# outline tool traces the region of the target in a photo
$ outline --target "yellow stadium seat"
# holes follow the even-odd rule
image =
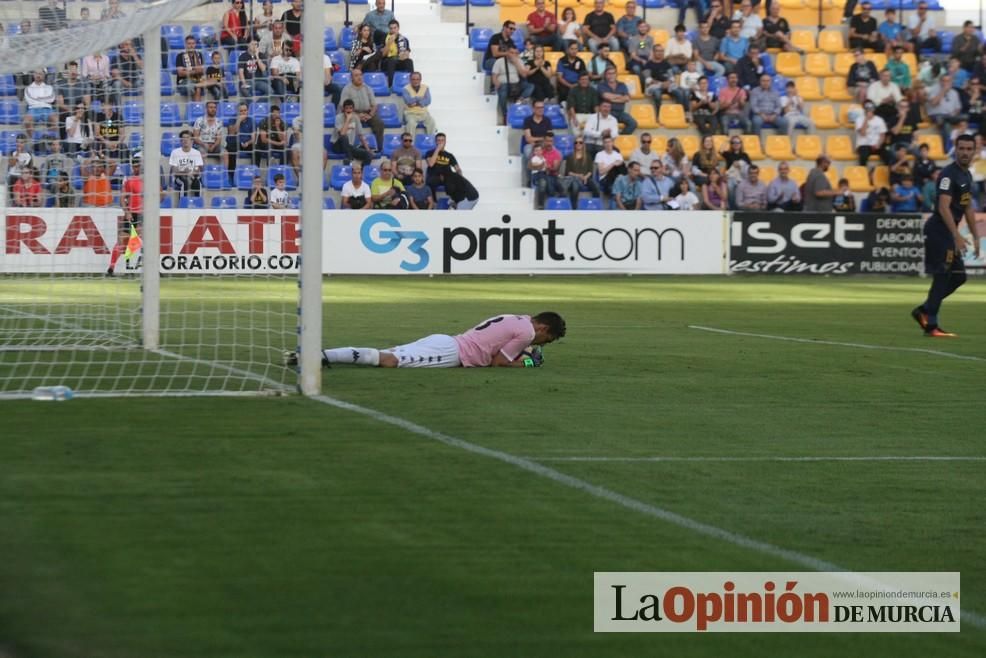
[[[625,84],[628,89],[630,98],[636,100],[644,98],[644,95],[640,87],[640,80],[638,76],[631,74],[617,75],[617,81]]]
[[[683,129],[688,127],[683,106],[678,104],[674,104],[662,103],[659,114],[659,121],[662,127],[673,129]]]
[[[553,52],[545,52],[545,61],[549,63],[552,67],[552,71],[557,71],[557,66],[559,61],[564,57],[565,53],[552,51]]]
[[[683,135],[678,138],[686,155],[690,158],[699,150],[701,143],[701,139],[698,135],[688,134],[687,135]]]
[[[820,32],[818,36],[818,41],[819,49],[824,52],[835,54],[848,51],[841,29],[825,29]]]
[[[843,171],[843,177],[848,179],[850,191],[860,193],[865,193],[873,191],[874,187],[870,179],[869,172],[865,166],[847,166]]]
[[[854,149],[852,139],[847,135],[832,135],[827,138],[826,145],[826,153],[832,160],[841,161],[851,161],[856,159],[856,155]]]
[[[654,45],[661,45],[666,48],[668,42],[670,38],[670,34],[668,30],[664,29],[655,29],[650,32],[650,36],[654,37],[653,38]]]
[[[792,150],[790,138],[786,135],[770,135],[766,137],[765,152],[768,158],[779,161],[785,161],[794,160],[795,156]]]
[[[805,64],[805,72],[809,75],[820,77],[826,77],[834,75],[831,64],[830,56],[826,53],[815,53],[806,55]]]
[[[607,7],[615,8],[623,10],[625,6],[629,0],[607,0]]]
[[[639,129],[657,129],[659,125],[654,107],[651,103],[638,103],[629,106],[629,114],[637,121]]]
[[[742,135],[743,148],[750,158],[752,160],[763,160],[765,157],[764,153],[762,149],[760,137],[757,135]]]
[[[845,77],[835,76],[825,78],[824,89],[824,97],[831,101],[850,101],[854,98],[848,91]]]
[[[813,161],[821,155],[823,151],[821,138],[816,135],[799,135],[796,140],[795,152],[799,160]]]
[[[816,129],[828,130],[831,129],[836,129],[840,127],[836,112],[836,107],[827,103],[814,105],[811,109],[810,116],[815,125]]]
[[[834,166],[830,165],[829,169],[825,173],[825,175],[830,184],[833,189],[839,189],[839,186],[838,182],[841,177],[839,173]]]
[[[714,135],[713,138],[714,148],[717,152],[721,153],[727,149],[729,144],[730,138],[728,135]]]
[[[589,64],[593,56],[594,56],[592,52],[587,50],[578,52],[578,57],[583,60],[587,67]]]
[[[818,101],[824,98],[820,90],[817,78],[809,76],[803,76],[795,79],[796,89],[805,101]],[[826,77],[826,81],[832,79]]]
[[[810,30],[792,30],[791,35],[791,42],[794,47],[799,48],[807,53],[814,53],[818,51],[815,38],[815,33]]]
[[[915,136],[915,141],[918,145],[925,144],[929,145],[929,157],[933,160],[946,160],[947,156],[944,150],[941,136],[937,134],[924,134]]]
[[[526,6],[525,0],[499,0],[498,4],[503,7],[515,7]]]
[[[651,147],[652,151],[657,153],[662,154],[666,151],[668,138],[667,136],[655,134],[652,134],[652,143]]]
[[[804,184],[807,179],[808,172],[805,167],[797,166],[791,166],[790,168],[789,177],[793,180],[800,186]]]
[[[768,185],[777,175],[775,167],[766,165],[759,167],[760,174],[759,176],[760,180],[763,184]]]
[[[622,51],[610,52],[610,59],[616,66],[617,73],[620,74],[624,73],[626,70],[626,62],[624,53]]]
[[[903,53],[902,60],[904,62],[909,66],[910,72],[912,76],[916,76],[918,73],[918,67],[916,55],[913,53]]]
[[[837,53],[834,57],[833,69],[834,75],[847,76],[851,67],[855,62],[855,57],[853,53],[848,52]]]
[[[620,152],[624,159],[628,158],[638,147],[638,138],[634,135],[618,135],[614,140],[614,147]]]
[[[867,53],[865,57],[868,60],[873,62],[877,70],[880,71],[886,67],[887,61],[887,57],[885,53]]]
[[[862,106],[856,103],[848,103],[840,106],[839,109],[839,121],[841,126],[845,128],[854,128],[854,122],[849,119],[849,113],[853,110],[862,111]]]
[[[874,187],[879,188],[883,187],[890,188],[890,182],[889,167],[881,165],[874,168],[872,175],[873,183]]]
[[[804,0],[780,0],[780,6],[785,9],[800,9],[804,7]]]
[[[804,69],[802,65],[801,55],[795,52],[782,52],[777,55],[775,66],[778,73],[788,78],[792,78],[804,75]]]

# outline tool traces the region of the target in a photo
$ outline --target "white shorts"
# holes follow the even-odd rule
[[[459,357],[458,345],[452,336],[441,334],[435,334],[423,338],[409,344],[397,346],[389,350],[383,350],[393,354],[398,360],[398,368],[446,368],[459,367],[461,363]]]

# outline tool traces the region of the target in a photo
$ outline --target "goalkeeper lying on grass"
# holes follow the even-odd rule
[[[457,367],[538,367],[543,363],[541,346],[566,336],[566,326],[562,316],[553,312],[543,312],[535,316],[519,315],[503,315],[492,317],[464,333],[454,336],[435,334],[420,339],[411,343],[384,350],[359,347],[346,347],[322,350],[322,361],[325,366],[338,363],[395,368],[416,367],[448,368]],[[286,352],[285,365],[294,366],[299,362],[297,352]]]

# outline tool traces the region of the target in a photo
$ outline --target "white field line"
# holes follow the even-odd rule
[[[757,338],[789,342],[853,348],[858,349],[895,352],[916,353],[962,360],[981,362],[986,362],[986,358],[968,355],[963,355],[937,350],[921,348],[883,346],[879,345],[836,341],[765,334],[737,331],[697,325],[687,325],[690,329],[726,335]]]
[[[853,575],[851,571],[841,566],[804,553],[784,548],[690,518],[567,474],[529,459],[486,447],[436,431],[402,418],[325,395],[310,398],[333,407],[356,413],[415,434],[467,452],[499,461],[581,492],[696,533],[817,571],[836,572],[846,572],[847,581],[853,582]],[[981,629],[986,629],[986,617],[963,609],[961,616],[962,620]],[[892,590],[891,585],[879,585]]]
[[[529,456],[524,458],[539,462],[632,462],[750,462],[756,463],[773,462],[918,462],[986,462],[986,456],[946,456],[924,455],[913,456],[895,455],[877,455],[875,456],[772,456],[750,457],[712,456],[542,456]]]

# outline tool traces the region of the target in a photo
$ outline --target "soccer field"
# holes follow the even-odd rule
[[[545,367],[537,370],[391,370],[338,367],[324,372],[324,398],[82,398],[64,403],[0,401],[0,657],[173,658],[620,656],[986,656],[986,460],[982,383],[986,374],[986,281],[973,280],[946,302],[940,321],[960,339],[928,341],[908,316],[928,288],[920,279],[600,278],[333,278],[325,280],[325,343],[388,346],[435,332],[457,333],[494,314],[558,310],[568,322],[568,337],[545,348]],[[961,634],[593,634],[593,571],[805,571],[823,562],[858,571],[961,571],[964,619]],[[263,373],[277,381],[286,375],[275,366]]]

